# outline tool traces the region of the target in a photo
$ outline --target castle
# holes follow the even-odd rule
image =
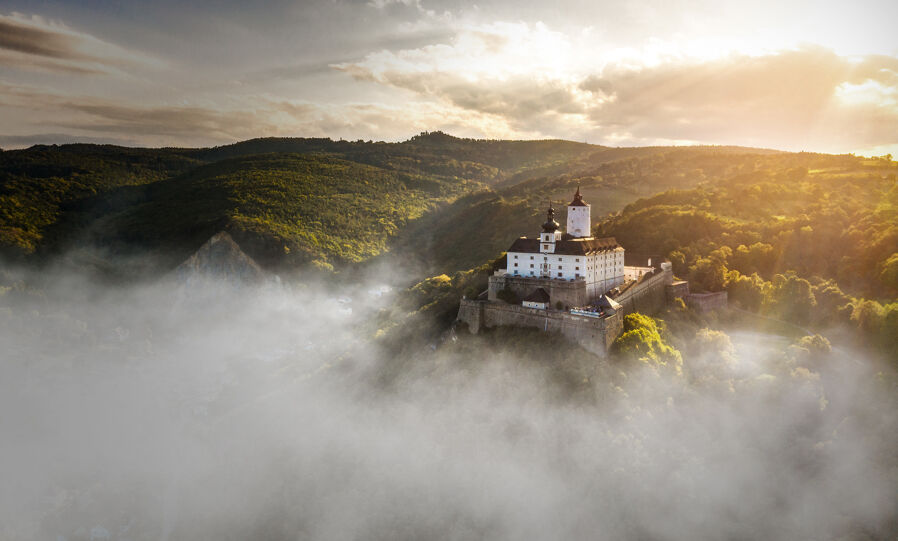
[[[497,271],[489,278],[487,291],[476,299],[462,299],[457,319],[467,324],[470,331],[476,333],[483,328],[507,325],[538,328],[544,331],[559,332],[597,354],[604,355],[622,331],[623,316],[630,312],[654,313],[676,297],[689,297],[688,282],[674,281],[671,263],[657,258],[634,260],[632,265],[625,265],[625,249],[613,237],[597,238],[591,237],[591,206],[583,200],[579,187],[567,209],[566,231],[562,233],[551,204],[547,211],[547,218],[538,236],[533,238],[523,237],[516,239],[508,249],[506,267]]]
[[[516,239],[507,252],[507,275],[523,277],[584,282],[586,298],[580,300],[593,300],[600,295],[624,282],[624,250],[613,237],[596,239],[591,236],[591,206],[583,200],[579,187],[567,209],[567,232],[562,235],[559,225],[554,218],[554,209],[550,206],[547,212],[547,219],[538,238],[523,237]]]

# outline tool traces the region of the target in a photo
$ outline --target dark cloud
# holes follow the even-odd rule
[[[255,109],[222,110],[210,107],[188,106],[159,106],[153,107],[134,105],[126,102],[88,97],[69,98],[34,87],[4,84],[0,81],[0,96],[7,106],[28,107],[43,117],[53,117],[45,122],[64,130],[80,132],[74,137],[142,144],[186,145],[223,143],[263,135],[277,135],[279,128],[271,119],[276,110],[264,103]],[[50,139],[35,139],[36,143],[57,142]],[[10,144],[18,145],[25,142],[10,139]]]
[[[106,72],[92,63],[72,62],[64,62],[52,57],[38,57],[30,55],[11,53],[7,50],[0,50],[0,66],[4,66],[18,69],[57,72],[64,74],[89,75],[96,75],[103,74]]]
[[[86,57],[77,51],[77,40],[73,36],[32,27],[15,24],[7,20],[0,19],[0,49],[6,49],[23,53],[59,59],[72,59],[82,60]]]
[[[103,41],[89,34],[78,32],[56,23],[51,23],[40,17],[26,18],[18,14],[6,15],[0,14],[0,65],[21,69],[81,74],[93,74],[108,73],[126,67],[144,63],[153,63],[148,58]]]
[[[59,124],[67,127],[107,133],[170,136],[185,140],[200,138],[204,140],[234,140],[272,132],[276,127],[267,122],[265,113],[241,110],[237,111],[222,111],[198,107],[158,107],[144,108],[112,103],[88,103],[70,102],[64,105],[65,110],[80,112],[88,115],[85,121],[65,122]]]

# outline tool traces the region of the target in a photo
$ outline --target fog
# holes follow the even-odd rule
[[[21,285],[35,278],[7,273],[0,314],[0,539],[477,539],[873,539],[895,537],[898,481],[894,380],[862,354],[837,347],[832,354],[805,352],[776,337],[748,332],[700,332],[683,346],[683,375],[619,361],[602,361],[570,346],[571,366],[551,366],[529,334],[458,335],[398,360],[375,335],[395,294],[378,282],[238,285],[163,281],[132,287],[101,287],[81,278],[43,273],[38,290]],[[385,383],[381,375],[399,363],[402,376]]]

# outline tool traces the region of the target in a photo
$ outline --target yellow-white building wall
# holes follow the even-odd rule
[[[613,250],[609,250],[582,255],[557,254],[552,251],[537,253],[508,252],[506,272],[512,275],[537,278],[549,278],[561,280],[571,280],[582,279],[587,282],[587,293],[590,298],[595,298],[624,282],[624,248],[618,248]]]

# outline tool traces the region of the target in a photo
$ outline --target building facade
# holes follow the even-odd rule
[[[547,213],[547,219],[538,238],[522,237],[514,241],[507,253],[506,274],[517,277],[571,281],[585,281],[587,298],[594,299],[624,282],[624,250],[613,237],[595,239],[589,235],[591,227],[590,206],[584,202],[578,188],[574,198],[567,208],[568,213],[567,220],[568,231],[563,234],[554,218],[554,209],[550,207]]]

